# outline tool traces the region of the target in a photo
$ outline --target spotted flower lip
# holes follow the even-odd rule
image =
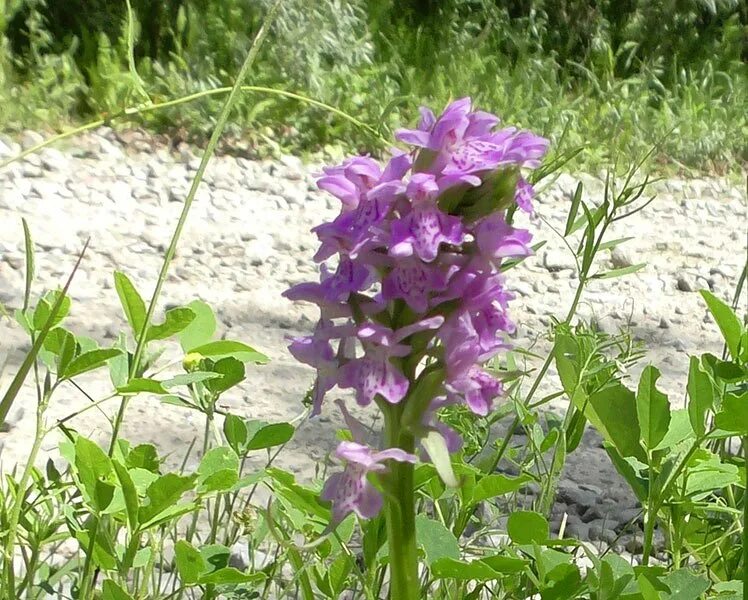
[[[412,427],[416,439],[447,485],[458,485],[447,456],[461,447],[459,436],[440,421],[440,409],[448,404],[462,404],[478,415],[487,415],[503,390],[500,382],[480,366],[507,347],[506,336],[516,329],[507,311],[512,295],[505,289],[504,261],[532,254],[530,231],[512,226],[513,206],[531,214],[535,192],[526,171],[537,166],[547,150],[548,141],[534,133],[500,125],[497,115],[474,109],[470,97],[450,102],[439,116],[422,106],[417,128],[397,130],[396,138],[410,147],[407,151],[396,150],[383,166],[367,156],[354,157],[337,166],[324,168],[317,186],[341,200],[339,215],[313,228],[321,244],[313,259],[320,263],[320,281],[299,283],[283,293],[289,300],[310,302],[318,306],[321,318],[312,335],[292,339],[289,349],[293,357],[317,370],[313,391],[313,415],[323,410],[323,399],[334,389],[348,390],[358,404],[370,411],[372,404],[389,416],[402,414],[402,427]],[[388,461],[413,462],[412,447],[377,450],[364,445],[363,426],[340,405],[354,441],[342,443],[335,454],[346,466],[327,481],[321,496],[333,503],[333,524],[353,512],[366,519],[376,514],[384,502],[379,489]]]
[[[368,479],[370,473],[381,473],[387,470],[385,461],[390,460],[413,463],[417,462],[417,457],[399,448],[392,448],[381,451],[374,451],[369,447],[357,442],[344,441],[339,444],[335,456],[346,463],[344,470],[331,476],[326,482],[320,495],[321,499],[332,502],[332,524],[338,524],[352,512],[365,519],[372,518],[380,512],[383,502],[381,493]]]

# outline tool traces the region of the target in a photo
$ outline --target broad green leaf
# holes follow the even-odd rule
[[[101,511],[107,508],[113,497],[114,486],[107,481],[112,473],[112,464],[110,459],[98,445],[82,436],[78,436],[75,443],[75,465],[81,484],[89,502],[96,510]]]
[[[226,446],[211,448],[204,456],[198,468],[198,488],[201,493],[207,493],[217,491],[226,491],[232,488],[237,482],[239,478],[239,458],[232,448]]]
[[[530,511],[516,511],[510,514],[507,524],[507,533],[515,544],[541,544],[547,541],[549,536],[549,525],[546,519],[541,514]]]
[[[129,365],[130,357],[127,351],[127,344],[125,332],[120,332],[118,336],[117,340],[113,346],[122,350],[122,354],[112,358],[109,362],[110,379],[114,387],[117,388],[127,385],[129,374]]]
[[[697,357],[693,356],[690,359],[687,388],[688,396],[688,412],[691,425],[695,433],[699,436],[703,436],[706,432],[705,419],[708,412],[714,408],[714,388],[708,374],[702,369],[700,361]]]
[[[288,442],[293,436],[294,432],[293,426],[288,423],[277,423],[264,426],[257,431],[250,439],[246,447],[247,451],[263,449],[284,444]]]
[[[748,375],[742,366],[732,362],[722,361],[718,361],[714,368],[714,374],[717,378],[726,383],[740,383],[748,380]]]
[[[175,560],[178,573],[182,582],[187,585],[197,584],[200,576],[207,568],[205,561],[199,551],[185,540],[178,540],[175,545]]]
[[[248,440],[248,431],[247,426],[244,420],[236,415],[228,414],[225,418],[223,427],[223,431],[227,441],[237,453],[242,453]]]
[[[138,517],[139,503],[138,494],[132,479],[127,468],[116,460],[112,461],[116,475],[119,480],[123,495],[129,524],[131,532],[136,531],[138,524]]]
[[[686,569],[680,569],[666,574],[660,579],[669,588],[670,593],[664,596],[666,600],[699,600],[702,596],[710,587],[710,582],[705,576],[696,574]]]
[[[172,473],[167,473],[154,481],[148,488],[146,494],[148,502],[140,507],[138,521],[145,524],[157,517],[163,511],[176,504],[187,491],[193,489],[196,476],[182,476]]]
[[[155,446],[151,444],[141,444],[132,449],[127,455],[126,460],[127,467],[131,469],[139,468],[144,469],[153,473],[158,473],[160,465],[160,461]]]
[[[662,450],[673,447],[687,439],[693,437],[694,432],[690,423],[688,411],[685,409],[672,411],[667,433],[660,442],[653,450]]]
[[[132,596],[116,583],[113,581],[108,579],[103,582],[102,589],[102,600],[133,600]]]
[[[170,379],[162,381],[161,383],[164,388],[168,389],[179,386],[186,386],[212,379],[221,378],[222,374],[206,371],[193,371],[195,372],[186,373],[178,375]]]
[[[583,240],[584,245],[582,255],[581,272],[586,273],[588,272],[594,258],[594,250],[595,228],[596,224],[593,216],[586,205],[587,204],[582,203],[582,207],[584,211],[587,222]]]
[[[743,332],[743,329],[740,321],[731,307],[707,290],[699,290],[715,320],[722,334],[728,348],[733,359],[738,360],[740,339]]]
[[[115,287],[126,318],[131,327],[135,339],[138,338],[145,322],[146,314],[146,309],[144,301],[131,281],[124,273],[115,270],[114,277]]]
[[[80,355],[75,358],[69,363],[61,376],[64,379],[68,379],[98,368],[104,365],[108,360],[121,354],[121,350],[114,348],[101,349],[93,350]]]
[[[642,461],[646,461],[646,456],[639,441],[639,425],[637,414],[636,399],[634,393],[619,383],[592,394],[589,398],[585,411],[587,418],[606,440],[613,444],[623,458],[634,457]]]
[[[134,394],[143,393],[162,394],[164,395],[169,393],[163,386],[161,382],[152,379],[144,378],[133,378],[125,385],[117,388],[118,393],[123,394]]]
[[[57,290],[47,292],[39,301],[33,313],[32,320],[33,330],[40,331],[44,328],[45,324],[49,321],[51,327],[58,325],[69,313],[71,302],[69,297],[62,291]],[[57,303],[61,299],[58,310],[53,314],[53,308]]]
[[[748,390],[739,396],[733,393],[729,393],[724,396],[722,404],[722,410],[715,417],[715,423],[716,427],[725,431],[748,435]]]
[[[641,376],[636,397],[637,415],[640,427],[641,440],[647,448],[654,449],[662,440],[667,432],[671,417],[669,403],[666,395],[656,388],[656,383],[661,374],[655,366],[648,365],[644,370]]]
[[[181,346],[184,352],[188,353],[198,346],[206,344],[210,342],[216,330],[217,322],[212,309],[207,303],[196,300],[186,306],[194,313],[195,317],[178,335]]]
[[[520,559],[498,556],[468,562],[451,558],[443,558],[436,561],[431,565],[431,575],[437,579],[453,579],[463,581],[489,581],[499,579],[508,575],[520,572],[526,568],[527,562]]]
[[[619,277],[635,273],[647,266],[647,263],[637,263],[639,264],[632,265],[603,272],[597,273],[590,278],[592,279],[607,279]]]
[[[260,572],[250,573],[243,573],[237,569],[232,567],[225,567],[220,569],[199,577],[199,584],[204,585],[210,584],[217,585],[228,584],[257,583],[262,582],[265,578],[265,574]]]
[[[428,434],[421,439],[421,443],[424,449],[429,456],[441,479],[448,487],[457,488],[458,482],[453,471],[450,454],[447,447],[446,441],[442,434],[432,429]]]
[[[567,395],[571,398],[579,382],[579,368],[578,360],[579,348],[577,342],[572,336],[558,332],[555,337],[553,351],[557,369],[563,388]]]
[[[714,493],[730,485],[738,483],[740,479],[737,465],[722,463],[719,456],[702,449],[698,460],[693,460],[688,470],[688,478],[686,482],[685,495],[699,498],[706,494]]]
[[[245,368],[242,362],[233,357],[229,356],[218,360],[213,366],[212,370],[221,376],[219,378],[208,380],[205,385],[207,389],[215,394],[219,394],[224,392],[241,382],[245,377]]]
[[[150,325],[148,331],[146,338],[147,341],[167,339],[183,330],[194,320],[195,316],[194,312],[188,308],[182,307],[177,307],[166,311],[164,323],[157,325]]]
[[[523,474],[517,477],[510,477],[500,474],[491,474],[480,479],[473,489],[471,503],[474,504],[509,493],[517,491],[529,482],[532,481],[532,477],[526,474]]]
[[[190,353],[198,354],[209,357],[218,357],[231,356],[243,362],[250,362],[263,364],[269,361],[268,357],[257,351],[253,348],[240,342],[228,340],[219,340],[204,344],[192,349]]]
[[[416,539],[417,545],[423,549],[425,556],[425,561],[428,566],[437,560],[443,558],[447,558],[460,559],[460,550],[458,542],[453,533],[440,522],[429,518],[425,515],[416,515]]]

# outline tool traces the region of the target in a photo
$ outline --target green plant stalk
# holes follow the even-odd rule
[[[15,600],[15,579],[14,564],[15,544],[18,526],[25,496],[25,490],[29,483],[32,471],[44,437],[44,416],[49,398],[54,388],[45,395],[42,402],[37,406],[34,440],[19,483],[7,527],[8,534],[4,546],[4,563],[6,587],[6,599]]]
[[[386,481],[385,506],[385,515],[389,554],[390,579],[389,600],[418,600],[420,596],[420,584],[418,576],[418,564],[415,522],[414,466],[410,463],[391,461]],[[413,453],[415,446],[415,439],[412,433],[401,427],[402,414],[407,401],[385,408],[385,435],[387,448],[400,448],[409,453]]]
[[[146,346],[148,330],[180,238],[193,202],[204,176],[208,163],[213,155],[227,123],[232,108],[239,94],[241,86],[256,58],[282,1],[276,0],[268,12],[237,75],[235,82],[217,119],[215,128],[208,143],[184,203],[161,267],[154,291],[148,305],[145,318],[139,335],[130,370],[130,378],[137,372]],[[116,442],[127,405],[128,399],[124,396],[114,422],[112,438],[110,445],[110,456]]]
[[[743,569],[742,573],[743,589],[743,600],[748,600],[748,487],[746,487],[743,497],[742,549]],[[744,436],[742,441],[743,445],[744,463],[745,474],[748,482],[748,436]]]
[[[655,497],[654,484],[654,471],[652,461],[652,453],[648,448],[647,453],[647,462],[649,466],[647,504],[645,515],[643,550],[643,566],[648,567],[652,550],[654,530],[656,523],[659,510]]]

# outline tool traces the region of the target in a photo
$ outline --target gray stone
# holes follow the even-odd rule
[[[542,259],[542,263],[546,270],[550,272],[556,272],[564,270],[574,270],[576,267],[573,257],[565,250],[547,250],[543,252]]]
[[[611,251],[611,255],[610,257],[612,266],[617,269],[629,267],[635,264],[635,262],[630,252],[622,246],[617,246]]]
[[[40,134],[34,131],[30,130],[26,130],[22,132],[20,141],[21,145],[24,150],[28,150],[30,148],[40,144],[44,141],[44,137]]]
[[[680,274],[677,279],[677,289],[682,292],[693,292],[697,291],[698,287],[694,278],[687,274]]]

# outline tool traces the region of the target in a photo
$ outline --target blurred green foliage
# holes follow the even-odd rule
[[[334,105],[384,130],[402,122],[400,115],[423,102],[439,107],[452,97],[471,94],[484,108],[501,113],[505,121],[534,128],[556,139],[567,128],[566,143],[591,145],[579,160],[592,167],[616,154],[638,152],[664,139],[660,154],[681,167],[728,170],[748,160],[746,148],[748,92],[748,7],[736,0],[287,0],[251,77],[251,83],[292,90]],[[131,0],[134,71],[128,67],[128,12],[126,0],[5,0],[0,5],[0,97],[6,106],[0,125],[17,128],[74,121],[144,102],[143,89],[154,102],[230,84],[268,5],[268,0]],[[363,150],[373,148],[372,139],[345,121],[294,101],[247,93],[235,112],[231,129],[262,148],[273,147],[299,152],[339,142]],[[145,125],[159,129],[181,130],[200,138],[212,129],[220,97],[149,114]]]

